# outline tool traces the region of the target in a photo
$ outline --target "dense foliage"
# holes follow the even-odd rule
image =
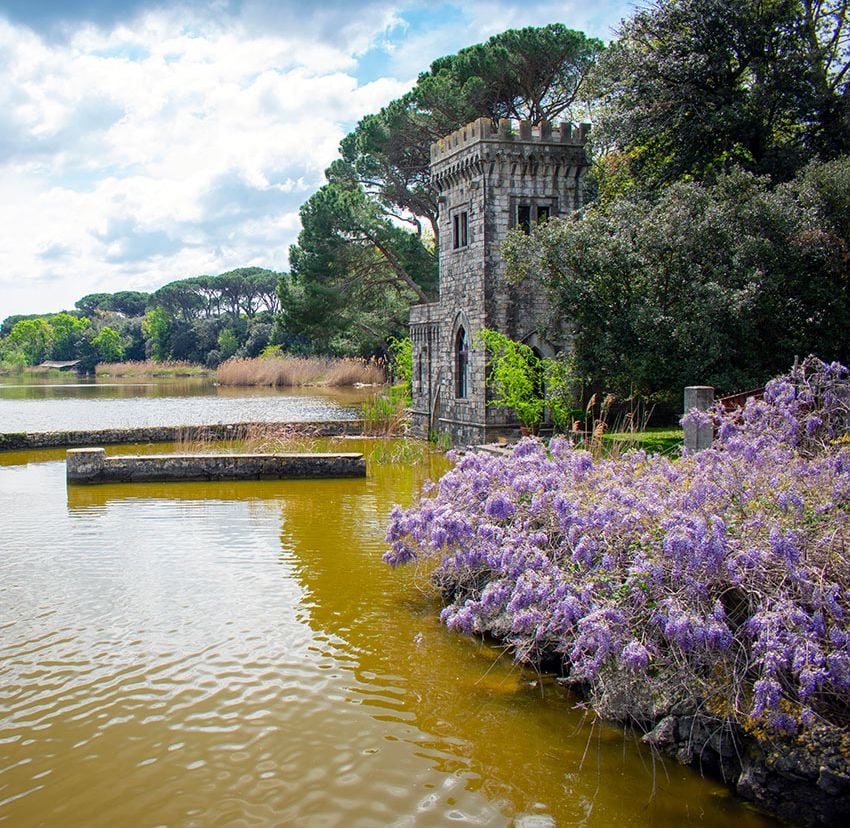
[[[816,351],[843,362],[850,357],[850,156],[830,162],[809,164],[793,181],[774,187],[768,179],[738,170],[720,176],[715,184],[678,182],[653,199],[632,195],[596,204],[568,220],[552,221],[536,228],[530,237],[517,233],[501,248],[514,277],[541,276],[556,313],[572,322],[574,352],[579,371],[618,395],[643,394],[679,400],[683,386],[709,384],[727,392],[757,386],[789,364],[796,355]]]
[[[653,0],[624,22],[614,43],[601,60],[594,78],[597,107],[594,120],[598,144],[614,151],[626,178],[641,191],[689,177],[705,180],[734,165],[784,181],[816,155],[825,160],[850,152],[850,119],[847,112],[850,57],[850,25],[847,0]]]
[[[533,239],[517,234],[502,247],[515,277],[541,275],[558,315],[572,322],[577,369],[594,384],[626,397],[635,394],[667,402],[678,399],[685,384],[710,384],[725,392],[761,385],[799,354],[816,352],[832,360],[850,361],[850,50],[848,0],[655,0],[630,16],[592,71],[595,162],[594,180],[600,196],[581,213],[536,229]]]
[[[448,603],[441,618],[454,631],[494,634],[508,643],[519,660],[533,663],[558,656],[570,681],[582,687],[597,710],[607,716],[650,724],[665,714],[702,712],[760,733],[797,731],[823,721],[846,727],[850,718],[850,372],[843,365],[811,359],[768,384],[764,398],[730,414],[710,412],[719,432],[713,448],[678,460],[636,451],[616,460],[597,460],[558,437],[547,446],[531,439],[520,442],[510,457],[468,453],[412,509],[394,511],[386,536],[392,547],[384,558],[393,566],[427,559]]]

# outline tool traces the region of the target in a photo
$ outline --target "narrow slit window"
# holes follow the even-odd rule
[[[453,220],[453,245],[454,249],[459,249],[468,245],[468,213],[464,211],[454,215]]]
[[[529,234],[531,229],[531,205],[521,205],[517,206],[517,225],[522,228],[524,233]]]

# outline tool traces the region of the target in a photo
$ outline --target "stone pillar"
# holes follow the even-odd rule
[[[711,447],[713,440],[713,428],[710,423],[699,426],[686,423],[684,427],[684,446],[690,452],[698,451]],[[714,388],[710,386],[689,386],[684,389],[684,414],[694,409],[705,411],[709,409],[714,401]]]
[[[74,449],[66,451],[66,478],[68,482],[77,483],[95,482],[102,476],[106,462],[106,456],[104,448],[84,448],[82,449]]]

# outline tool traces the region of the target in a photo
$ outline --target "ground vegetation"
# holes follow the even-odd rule
[[[790,181],[780,184],[737,168],[718,176],[714,183],[678,181],[651,199],[634,193],[592,207],[563,221],[554,220],[535,228],[530,236],[516,231],[502,247],[512,278],[539,277],[549,294],[555,315],[571,321],[577,371],[591,380],[588,387],[605,388],[624,398],[633,396],[678,402],[684,386],[709,384],[728,392],[759,386],[799,355],[818,350],[840,360],[850,361],[850,156],[826,162],[811,162]]]

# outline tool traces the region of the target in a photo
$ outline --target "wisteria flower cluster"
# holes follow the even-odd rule
[[[668,713],[701,710],[732,719],[758,733],[795,732],[822,721],[844,726],[850,721],[850,450],[847,442],[850,371],[812,358],[767,386],[764,398],[731,413],[710,412],[718,431],[713,447],[677,460],[636,451],[619,458],[596,460],[564,439],[521,441],[509,457],[470,453],[456,458],[456,465],[409,510],[395,509],[387,533],[391,566],[427,559],[447,601],[441,617],[451,630],[497,636],[509,644],[520,661],[560,660],[568,680],[582,686],[592,704],[606,717],[649,723]]]

